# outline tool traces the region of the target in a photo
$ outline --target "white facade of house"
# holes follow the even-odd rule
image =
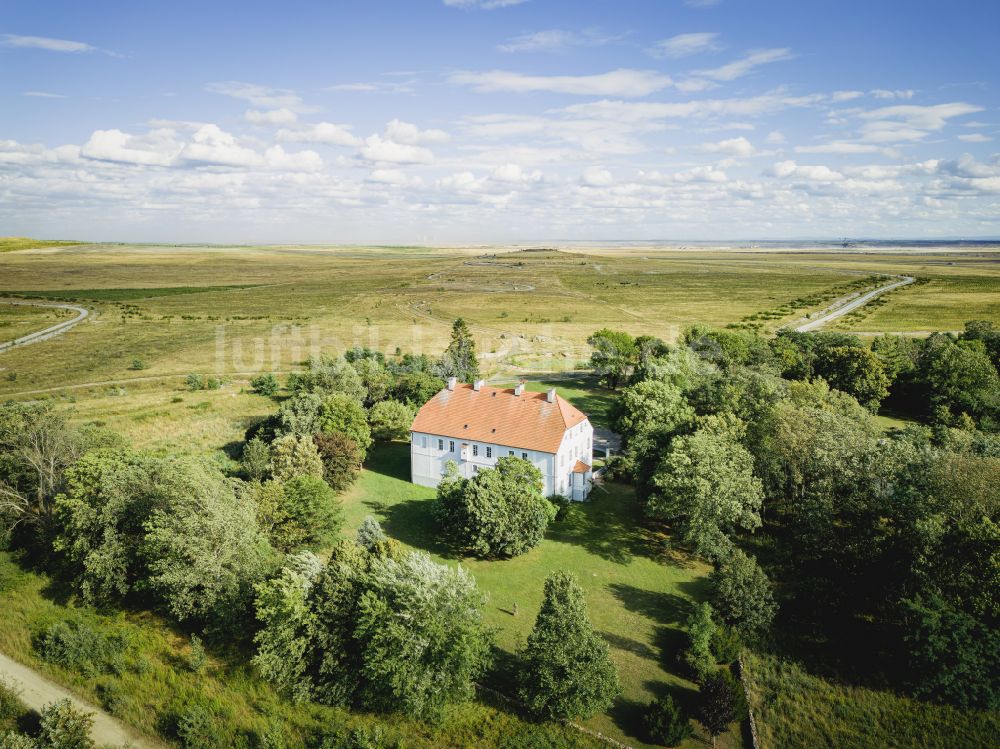
[[[411,480],[418,485],[436,487],[444,474],[449,461],[454,461],[462,477],[472,478],[478,470],[494,467],[499,458],[513,456],[527,460],[539,469],[543,477],[545,496],[558,494],[577,501],[585,500],[590,491],[593,443],[593,426],[585,419],[565,429],[558,447],[553,451],[533,449],[521,445],[465,438],[458,434],[442,434],[415,430],[411,432]],[[549,403],[554,403],[555,394],[553,390],[547,395]],[[474,409],[467,418],[474,421],[477,415]]]

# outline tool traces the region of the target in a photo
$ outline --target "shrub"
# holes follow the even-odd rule
[[[387,537],[377,520],[370,515],[365,517],[358,529],[356,536],[356,543],[367,550],[372,551],[381,543],[385,541]]]
[[[254,437],[244,444],[241,462],[243,472],[250,480],[262,481],[270,474],[271,452],[269,446],[260,437]]]
[[[386,400],[377,403],[373,406],[369,414],[369,419],[372,436],[376,439],[387,441],[404,439],[408,437],[414,414],[412,410],[404,404],[393,400]]]
[[[305,475],[323,478],[323,464],[316,447],[311,437],[289,434],[274,441],[271,446],[271,459],[270,470],[272,475],[276,480],[284,482],[298,476]]]
[[[323,465],[323,478],[332,489],[339,492],[348,488],[356,479],[360,471],[363,456],[355,441],[343,433],[336,432],[315,435],[313,439]]]
[[[460,478],[454,463],[448,463],[448,472],[439,485],[433,512],[443,533],[458,548],[486,558],[512,557],[531,549],[541,541],[549,518],[548,509],[551,505],[542,496],[543,485],[540,471],[528,461],[512,457],[505,457],[498,460],[495,468],[481,470],[471,479]]]
[[[702,602],[692,613],[687,621],[688,647],[683,654],[683,660],[691,669],[700,682],[715,669],[716,661],[711,649],[711,642],[717,628],[712,618],[713,608],[706,602]]]
[[[201,390],[205,388],[205,381],[201,374],[192,373],[186,376],[185,382],[188,388],[193,391]]]
[[[95,745],[90,736],[93,718],[88,714],[76,709],[68,698],[46,706],[40,713],[40,729],[37,740],[38,749],[92,749]]]
[[[267,373],[255,377],[250,380],[250,385],[254,392],[261,395],[270,397],[276,394],[280,387],[277,377],[272,373]]]
[[[318,431],[325,433],[336,432],[342,433],[354,440],[360,450],[363,462],[372,443],[371,430],[368,423],[366,412],[360,403],[347,394],[337,392],[329,395],[322,401],[317,419]]]
[[[650,703],[644,716],[645,727],[651,740],[656,743],[671,747],[675,746],[690,736],[692,732],[688,717],[669,693],[668,694]]]
[[[330,487],[321,479],[314,476],[303,475],[294,477],[285,483],[284,489],[285,501],[284,512],[285,520],[280,524],[276,538],[276,547],[286,550],[291,550],[305,546],[313,546],[330,540],[339,532],[343,519],[341,502]]]
[[[147,368],[146,363],[141,359],[137,359],[139,358],[133,360],[129,368],[130,370],[137,371],[143,370]]]
[[[108,672],[120,673],[124,668],[123,654],[127,644],[121,636],[109,637],[82,622],[61,621],[50,626],[38,640],[37,648],[42,658],[48,662],[91,677]]]
[[[209,709],[199,704],[192,704],[183,710],[177,718],[176,733],[181,745],[185,749],[213,749],[218,746],[217,737],[218,731],[216,725],[215,717]]]
[[[739,634],[734,628],[726,626],[719,626],[712,635],[710,645],[711,651],[717,663],[729,664],[733,663],[738,659],[742,645]]]
[[[207,656],[205,648],[199,636],[193,633],[190,638],[190,649],[187,658],[187,664],[191,671],[196,673],[200,673],[204,670],[207,660]]]
[[[587,614],[583,592],[575,578],[567,572],[554,572],[546,579],[543,602],[534,626],[520,655],[521,661],[519,696],[533,715],[548,719],[586,718],[609,707],[620,691],[616,670],[610,658],[607,643],[595,632]]]
[[[744,638],[751,639],[759,638],[769,629],[777,610],[771,583],[753,556],[748,555],[739,549],[735,549],[714,571],[710,578],[714,592],[713,601],[715,609],[724,621],[734,627]]]

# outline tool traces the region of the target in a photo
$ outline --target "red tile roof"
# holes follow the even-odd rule
[[[572,470],[573,473],[586,473],[591,471],[591,467],[582,461],[578,460],[574,466]]]
[[[586,420],[586,415],[557,395],[553,403],[548,402],[546,394],[525,391],[519,396],[514,395],[514,388],[497,388],[482,386],[478,392],[469,384],[458,384],[453,391],[444,388],[420,408],[411,427],[412,431],[454,438],[551,453],[557,452],[566,430]]]

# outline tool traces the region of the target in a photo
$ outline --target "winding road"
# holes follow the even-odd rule
[[[824,310],[820,317],[810,320],[794,328],[798,332],[807,332],[815,330],[830,322],[843,316],[863,306],[876,297],[893,290],[914,283],[916,279],[910,276],[899,276],[896,280],[850,300],[838,306]]]
[[[0,343],[0,353],[15,347],[43,341],[66,332],[90,316],[90,312],[86,308],[72,304],[49,302],[40,302],[10,299],[0,299],[0,304],[6,304],[16,306],[32,306],[70,310],[78,313],[75,318],[63,321],[42,330],[23,336],[12,341]]]

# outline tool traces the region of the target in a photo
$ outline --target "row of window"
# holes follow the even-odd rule
[[[490,460],[493,456],[493,446],[485,446],[485,457]],[[479,456],[480,444],[472,444],[472,454],[474,458]],[[456,443],[452,440],[448,440],[448,452],[452,453],[456,452]],[[437,441],[437,449],[442,452],[445,451],[445,440],[440,438]],[[426,437],[421,436],[421,447],[426,447]],[[522,452],[521,457],[526,460],[528,459],[528,452]],[[514,450],[508,450],[508,455],[512,457],[516,454]]]

